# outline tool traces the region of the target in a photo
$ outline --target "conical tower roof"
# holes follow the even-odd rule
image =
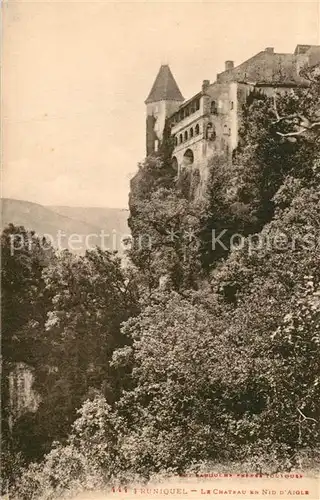
[[[183,101],[184,99],[176,82],[168,65],[161,65],[160,69],[150,92],[145,102],[146,104],[163,100],[168,100]]]

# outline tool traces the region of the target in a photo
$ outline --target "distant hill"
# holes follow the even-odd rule
[[[49,206],[47,207],[59,214],[73,219],[80,220],[88,224],[92,224],[96,227],[103,228],[108,232],[116,231],[122,234],[130,234],[127,222],[129,214],[128,210],[124,209],[111,208],[89,207],[80,207],[58,206]]]
[[[40,236],[46,235],[58,249],[66,248],[77,253],[82,253],[87,249],[98,245],[105,249],[122,251],[121,239],[130,233],[127,223],[128,211],[123,209],[85,207],[51,206],[45,206],[27,201],[4,198],[1,202],[2,224],[4,226],[10,223],[17,225],[22,225],[29,230],[33,230]]]

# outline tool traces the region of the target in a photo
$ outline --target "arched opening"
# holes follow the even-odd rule
[[[198,123],[195,127],[195,135],[198,135],[200,131],[200,128]]]
[[[217,114],[217,105],[216,101],[212,101],[210,106],[210,110],[211,114]]]
[[[179,139],[180,145],[183,141],[183,137],[181,133],[179,136]]]
[[[188,133],[187,129],[184,133],[184,140],[187,141],[188,139]]]
[[[178,138],[177,135],[174,139],[174,143],[176,147],[178,144]]]
[[[190,137],[191,139],[194,135],[194,131],[192,127],[190,130]]]
[[[178,162],[176,157],[174,157],[176,156],[172,157],[171,163],[172,167],[175,171],[178,171]]]
[[[194,155],[192,150],[188,148],[184,154],[183,159],[183,165],[185,166],[189,166],[193,164],[194,162]]]

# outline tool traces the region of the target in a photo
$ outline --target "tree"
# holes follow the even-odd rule
[[[23,453],[27,438],[23,424],[23,418],[12,413],[12,401],[10,401],[9,384],[9,377],[17,363],[24,363],[30,366],[35,366],[42,339],[37,335],[38,331],[44,328],[46,314],[50,301],[50,297],[45,288],[42,272],[54,256],[53,250],[48,242],[36,236],[34,232],[27,231],[23,226],[15,226],[11,223],[3,231],[1,238],[1,247],[2,267],[1,272],[2,294],[2,373],[1,384],[2,406],[1,418],[2,432],[2,451],[5,455],[4,460],[5,465],[4,478],[10,481],[24,460]],[[17,462],[16,457],[20,457]]]
[[[269,98],[262,94],[258,95],[254,92],[249,96],[243,111],[244,120],[240,132],[240,144],[234,155],[234,174],[238,183],[237,196],[238,200],[248,205],[256,220],[251,232],[260,231],[265,223],[270,221],[274,212],[273,197],[284,181],[287,175],[298,177],[312,176],[312,169],[319,145],[319,135],[315,126],[310,133],[299,134],[299,137],[286,136],[287,132],[291,135],[293,116],[305,116],[311,123],[317,115],[320,104],[319,88],[318,81],[314,81],[308,89],[297,89],[293,92]]]
[[[45,348],[41,362],[37,368],[36,387],[42,398],[37,415],[39,426],[39,434],[45,436],[45,450],[48,450],[53,440],[66,438],[76,414],[76,410],[92,391],[101,391],[112,402],[125,382],[126,373],[117,374],[108,366],[114,349],[124,345],[126,341],[120,330],[121,323],[138,312],[138,300],[134,281],[122,270],[120,258],[98,249],[86,252],[85,256],[76,256],[64,250],[56,262],[45,270],[44,277],[46,289],[53,298],[43,334]]]
[[[6,440],[7,452],[8,475],[17,467],[10,458],[13,454],[20,452],[22,461],[39,460],[51,447],[53,441],[66,439],[76,415],[76,411],[87,397],[98,392],[104,394],[109,402],[118,397],[119,393],[130,381],[130,371],[115,372],[109,365],[114,349],[124,345],[127,341],[121,333],[121,323],[138,312],[139,306],[135,279],[130,270],[124,271],[119,257],[98,249],[88,252],[83,256],[76,256],[66,251],[56,256],[52,249],[34,235],[21,228],[10,227],[3,232],[2,240],[4,305],[3,310],[3,399],[3,436]],[[27,412],[15,419],[11,419],[8,383],[10,372],[18,362],[23,362],[27,368],[32,368],[34,375],[33,389],[38,395],[40,401],[37,409]],[[13,423],[9,430],[9,418]]]

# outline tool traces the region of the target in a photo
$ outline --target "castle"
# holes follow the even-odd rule
[[[162,65],[149,94],[145,102],[147,115],[146,124],[146,150],[147,156],[157,152],[162,139],[166,120],[171,128],[171,134],[174,138],[174,147],[171,164],[178,170],[193,165],[198,166],[203,182],[206,175],[206,160],[215,155],[223,152],[231,158],[232,152],[238,144],[238,133],[241,122],[242,106],[251,91],[255,90],[272,96],[276,92],[284,92],[297,87],[304,87],[309,84],[299,73],[304,66],[313,66],[320,62],[320,45],[298,45],[293,53],[276,53],[273,47],[269,47],[237,66],[231,60],[225,61],[225,70],[218,74],[214,83],[204,80],[198,93],[186,101],[184,99],[168,65]]]

